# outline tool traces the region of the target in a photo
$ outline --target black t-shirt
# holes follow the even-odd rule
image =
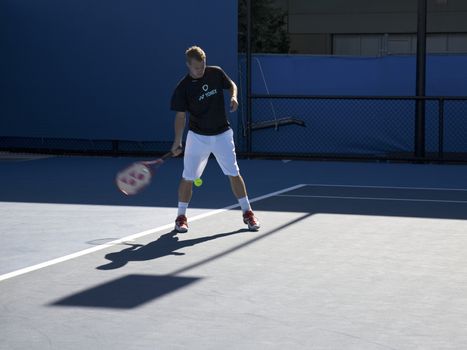
[[[175,111],[184,112],[189,112],[189,129],[198,134],[207,135],[216,135],[224,132],[230,128],[225,109],[223,90],[231,88],[231,80],[220,67],[212,66],[206,66],[203,77],[196,79],[187,74],[178,84],[173,94],[171,101],[171,109]]]

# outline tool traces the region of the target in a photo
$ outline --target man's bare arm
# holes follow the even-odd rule
[[[178,156],[182,151],[182,138],[186,123],[186,113],[184,112],[176,112],[174,124],[174,128],[175,134],[174,141],[171,150],[173,152],[174,156]]]
[[[237,94],[237,90],[238,90],[236,85],[232,80],[231,82],[231,87],[229,90],[231,94],[230,109],[231,112],[235,112],[237,110],[238,106]]]

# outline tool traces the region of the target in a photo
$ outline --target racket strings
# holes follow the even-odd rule
[[[132,194],[136,192],[141,188],[145,186],[149,183],[151,175],[149,170],[143,165],[137,164],[124,171],[118,176],[117,181],[118,186],[124,193],[128,194]]]

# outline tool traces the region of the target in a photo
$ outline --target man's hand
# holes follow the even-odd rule
[[[173,157],[176,157],[182,153],[183,149],[182,144],[177,142],[174,142],[172,146],[171,151],[173,155]]]
[[[236,97],[232,97],[230,101],[230,112],[235,112],[237,110],[238,106],[238,102]]]

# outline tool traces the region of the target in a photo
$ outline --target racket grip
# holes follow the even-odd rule
[[[166,159],[174,156],[174,153],[171,151],[163,155],[160,159],[164,160]],[[179,148],[176,149],[179,150],[183,151],[183,147],[179,147]]]
[[[171,151],[169,151],[160,158],[157,159],[152,161],[144,161],[141,163],[148,165],[160,164],[164,163],[165,160],[174,156],[173,152]],[[181,147],[180,149],[182,149]]]
[[[163,155],[160,159],[164,161],[165,160],[171,157],[173,157],[173,152],[171,151]]]

